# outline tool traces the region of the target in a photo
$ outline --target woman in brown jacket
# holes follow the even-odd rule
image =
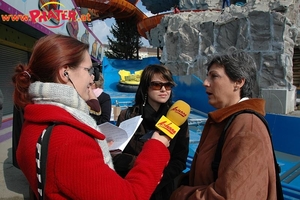
[[[232,122],[226,132],[224,143],[221,153],[221,157],[216,180],[214,177],[212,166],[218,142],[221,134],[230,117],[234,114],[245,109],[254,111],[265,116],[265,102],[263,99],[251,98],[253,89],[256,82],[257,71],[255,62],[249,55],[244,52],[235,49],[226,54],[214,57],[207,67],[207,77],[204,82],[208,96],[208,101],[216,110],[208,114],[208,118],[203,131],[200,142],[195,154],[189,176],[189,182],[188,186],[182,186],[175,191],[171,196],[171,200],[181,200],[194,199],[211,200],[215,199],[220,200],[225,199],[248,200],[272,200],[276,199],[276,180],[272,144],[266,127],[262,120],[254,114],[246,113],[239,114]]]

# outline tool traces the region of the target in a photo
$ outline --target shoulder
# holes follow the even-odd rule
[[[98,98],[99,99],[110,99],[110,95],[108,93],[102,92]]]
[[[237,115],[232,123],[235,123],[236,125],[245,126],[253,129],[258,128],[265,127],[265,125],[261,118],[257,115],[257,114],[244,112]],[[264,118],[263,116],[260,117]]]
[[[131,106],[133,107],[128,107],[125,109],[121,110],[120,115],[123,119],[128,119],[136,116],[139,115],[139,110],[138,106]]]
[[[58,124],[54,126],[52,131],[54,132],[52,133],[57,133],[59,136],[62,133],[64,133],[64,138],[69,141],[70,140],[74,140],[78,139],[80,140],[84,139],[88,140],[93,139],[94,141],[94,137],[93,137],[89,134],[84,132],[84,131],[79,129],[76,127],[71,126],[67,124]]]
[[[251,138],[258,142],[259,141],[265,141],[269,140],[269,135],[268,130],[266,126],[262,120],[256,115],[251,113],[242,113],[238,115],[237,115],[228,128],[228,134],[232,136],[233,137],[243,138],[246,140],[251,140]]]
[[[108,93],[102,92],[101,96],[102,95],[106,97],[110,98],[110,95]]]

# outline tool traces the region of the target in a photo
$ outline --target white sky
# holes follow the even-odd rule
[[[113,38],[112,34],[110,33],[111,25],[115,23],[114,17],[103,21],[101,20],[97,20],[92,22],[93,26],[91,29],[98,38],[102,43],[106,44],[108,43],[107,36],[108,36],[111,38]],[[140,1],[137,3],[137,7],[142,11],[149,17],[153,15],[150,11],[147,11]],[[148,40],[144,39],[146,38],[141,37],[142,39],[143,46],[149,46]]]

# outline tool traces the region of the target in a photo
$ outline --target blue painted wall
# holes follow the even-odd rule
[[[174,76],[174,80],[177,84],[175,88],[174,86],[173,93],[173,97],[174,101],[179,100],[179,99],[188,102],[191,107],[203,112],[207,113],[216,109],[209,104],[208,103],[208,99],[202,80],[197,77],[193,75],[187,75],[185,76]]]

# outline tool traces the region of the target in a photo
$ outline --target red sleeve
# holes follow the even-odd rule
[[[78,138],[74,137],[63,145],[56,156],[54,170],[55,168],[55,181],[58,187],[63,189],[67,196],[73,199],[132,199],[149,199],[151,195],[161,178],[164,167],[167,165],[170,156],[167,148],[160,142],[153,139],[148,141],[145,145],[141,153],[138,157],[134,166],[125,179],[121,178],[117,173],[104,163],[103,154],[97,143],[94,139],[80,133]]]

